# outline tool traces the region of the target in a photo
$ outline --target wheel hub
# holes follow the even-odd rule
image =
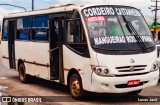
[[[78,80],[76,79],[74,79],[71,85],[71,91],[74,96],[78,96],[80,92],[80,85]]]

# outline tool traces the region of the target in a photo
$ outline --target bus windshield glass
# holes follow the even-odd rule
[[[91,43],[93,47],[98,49],[115,50],[142,50],[145,48],[153,47],[154,46],[154,42],[152,38],[151,32],[150,32],[148,27],[140,12],[136,9],[131,7],[113,6],[95,6],[93,7],[89,7],[82,10],[83,16],[84,16],[88,31],[91,41]]]

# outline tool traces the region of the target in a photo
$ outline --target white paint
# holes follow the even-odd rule
[[[18,60],[20,59],[31,62],[33,63],[33,62],[41,64],[43,64],[47,65],[47,63],[50,64],[49,59],[49,51],[48,53],[49,47],[49,43],[45,42],[47,43],[31,42],[19,41],[15,41],[15,54],[17,55],[14,57]],[[50,77],[49,72],[49,68],[45,67],[32,64],[26,63],[25,62],[25,66],[27,70],[26,73],[29,74],[33,75],[34,76],[38,76],[42,78],[46,79]]]

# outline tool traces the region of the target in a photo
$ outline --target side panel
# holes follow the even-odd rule
[[[34,75],[32,76],[37,76],[41,78],[48,79],[50,77],[49,72],[50,74],[49,70],[51,70],[46,66],[49,66],[49,51],[48,53],[49,47],[49,43],[45,42],[47,43],[35,42],[15,41],[15,46],[16,60],[19,60],[20,59],[24,61],[26,69],[27,74]]]
[[[67,86],[67,78],[69,71],[69,70],[73,68],[77,70],[79,69],[79,71],[78,71],[81,77],[83,85],[83,87],[85,90],[89,90],[91,89],[90,85],[91,87],[91,76],[92,72],[91,68],[91,64],[93,64],[90,58],[86,58],[79,55],[75,53],[69,49],[64,45],[63,44],[63,49],[64,53],[63,51],[64,65],[64,71],[65,69],[64,73],[65,83]]]
[[[89,42],[91,41],[89,40],[85,25],[84,24],[83,17],[78,19],[77,17],[74,21],[75,25],[75,26],[74,25],[72,21],[73,18],[67,17],[69,18],[66,25],[67,29],[68,32],[65,33],[67,37],[66,38],[67,42],[70,42],[65,44],[67,44],[68,45],[63,45],[63,55],[64,61],[63,59],[64,67],[64,73],[65,83],[67,86],[67,82],[68,74],[70,69],[76,69],[79,73],[81,77],[82,81],[83,87],[84,90],[91,91],[91,86],[92,82],[93,82],[91,77],[93,72],[91,68],[91,65],[98,65],[96,54],[96,52],[92,50]],[[76,16],[79,17],[77,12],[75,11]],[[80,48],[85,48],[82,50],[78,49]],[[85,45],[85,43],[87,47],[81,45]],[[87,56],[87,53],[89,53],[89,56]],[[73,14],[71,13],[70,13],[69,16]],[[73,17],[75,16],[74,14]],[[75,45],[74,47],[72,46]],[[82,18],[82,22],[81,20]],[[71,27],[73,26],[75,27]],[[82,55],[83,54],[85,55]]]
[[[5,66],[9,68],[9,61],[8,57],[9,59],[8,52],[8,41],[1,41],[1,53],[2,57],[1,55],[2,62]]]

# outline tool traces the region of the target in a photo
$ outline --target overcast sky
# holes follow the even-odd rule
[[[72,3],[76,4],[85,3],[105,3],[103,2],[110,4],[114,4],[112,3],[127,5],[136,7],[140,9],[141,9],[141,10],[143,14],[147,19],[147,21],[148,21],[152,22],[153,16],[152,12],[148,8],[149,6],[154,5],[156,4],[154,3],[152,3],[151,0],[34,0],[35,4],[35,9],[39,9],[48,8],[49,6],[65,4]],[[15,5],[24,7],[28,10],[31,10],[32,7],[31,6],[32,0],[0,0],[0,4],[4,4],[6,3]],[[25,11],[22,9],[17,8],[13,7],[5,6],[0,5],[0,20],[1,22],[2,18],[4,15],[9,13],[12,12]],[[160,3],[159,4],[160,6]]]

